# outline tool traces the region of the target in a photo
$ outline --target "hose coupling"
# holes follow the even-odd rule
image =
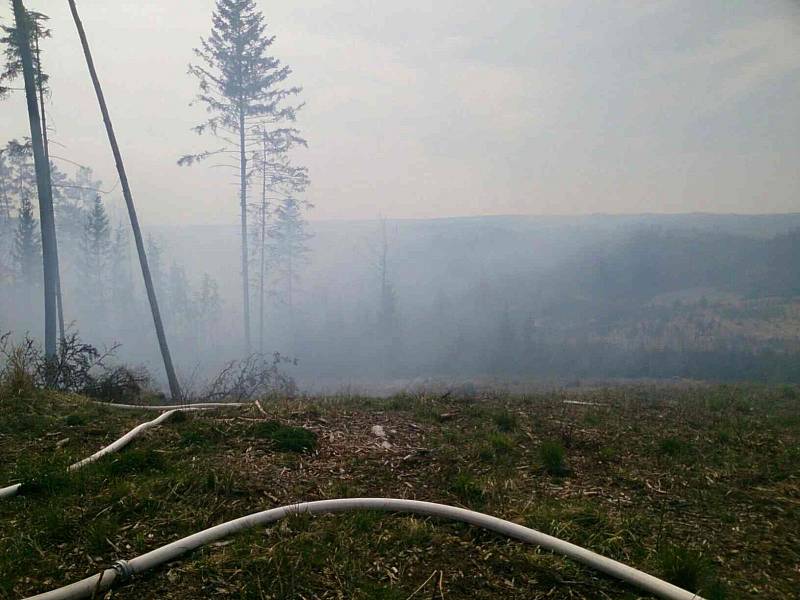
[[[132,577],[134,572],[127,560],[119,559],[112,564],[112,568],[115,570],[121,581],[126,581]]]

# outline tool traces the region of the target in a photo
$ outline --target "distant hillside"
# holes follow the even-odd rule
[[[780,380],[798,378],[795,353],[800,350],[800,329],[797,322],[800,287],[800,213],[781,215],[714,215],[710,214],[554,217],[509,216],[387,221],[388,274],[396,309],[392,331],[381,331],[378,254],[381,243],[379,221],[328,221],[312,223],[310,263],[301,276],[293,325],[281,303],[271,301],[267,316],[268,346],[301,357],[301,372],[334,380],[355,377],[414,377],[432,374],[461,378],[506,373],[537,377],[572,376],[736,378],[742,376]],[[238,268],[239,244],[237,226],[157,228],[168,258],[184,264],[195,278],[207,271],[219,281],[228,320],[235,324],[240,305]],[[778,359],[763,354],[778,351]]]

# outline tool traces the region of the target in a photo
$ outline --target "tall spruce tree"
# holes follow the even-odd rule
[[[5,43],[5,52],[6,62],[4,70],[0,75],[0,99],[8,95],[11,89],[8,85],[22,73],[24,68],[22,55],[23,49],[19,35],[24,28],[28,42],[28,46],[31,52],[32,69],[35,81],[35,89],[38,102],[38,109],[41,125],[44,159],[52,171],[53,166],[50,159],[45,101],[45,96],[49,94],[47,83],[50,77],[42,70],[40,40],[51,37],[51,31],[45,26],[49,18],[46,14],[24,9],[17,13],[22,15],[23,25],[19,30],[17,25],[2,27],[3,35],[0,42]],[[61,279],[58,257],[57,233],[53,232],[53,245],[57,310],[60,339],[64,339],[64,322],[62,302]]]
[[[44,335],[46,357],[50,360],[54,360],[57,352],[57,292],[59,280],[56,236],[48,155],[44,147],[39,101],[37,94],[37,80],[42,83],[41,69],[34,69],[34,57],[31,46],[31,39],[36,39],[36,29],[29,14],[23,6],[22,0],[12,0],[16,31],[12,37],[16,40],[24,81],[28,116],[37,182],[42,239],[45,320]]]
[[[250,292],[248,249],[248,206],[247,191],[250,172],[248,142],[251,127],[258,123],[277,123],[294,120],[298,106],[287,105],[286,101],[301,92],[299,87],[283,87],[292,70],[268,54],[275,37],[267,34],[263,15],[253,0],[217,0],[212,17],[212,32],[194,51],[199,61],[189,66],[189,73],[199,80],[199,92],[195,101],[205,106],[211,117],[194,129],[198,133],[210,132],[224,143],[224,147],[215,151],[181,157],[178,163],[187,165],[216,154],[238,154],[239,197],[241,228],[241,266],[244,340],[247,353],[251,349]]]

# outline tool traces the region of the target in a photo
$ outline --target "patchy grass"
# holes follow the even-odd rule
[[[509,433],[513,431],[517,428],[517,417],[507,409],[503,409],[494,413],[493,417],[492,417],[495,424],[500,432]]]
[[[676,547],[671,546],[660,551],[659,558],[660,576],[665,580],[689,591],[701,594],[708,600],[721,599],[727,596],[724,587],[715,577],[712,563],[700,552],[684,546]]]
[[[460,502],[471,508],[481,508],[485,503],[486,495],[483,489],[471,474],[465,473],[458,473],[450,483],[449,489],[458,500]]]
[[[258,438],[267,439],[274,443],[277,450],[284,452],[294,452],[299,453],[312,451],[316,448],[317,442],[316,434],[312,431],[306,428],[283,425],[275,421],[267,421],[265,422],[256,424],[253,428],[253,435]]]
[[[668,437],[661,440],[658,445],[659,451],[663,456],[674,458],[687,455],[690,450],[690,446],[684,441],[676,437]]]
[[[262,401],[270,420],[253,408],[188,414],[151,431],[127,448],[75,473],[66,474],[65,466],[96,451],[153,414],[113,410],[73,397],[38,392],[0,397],[0,483],[24,482],[24,494],[0,502],[0,599],[19,598],[78,580],[120,558],[128,559],[206,527],[250,513],[297,501],[350,496],[406,497],[464,506],[534,527],[695,590],[709,600],[737,598],[792,598],[800,584],[797,524],[800,520],[800,412],[796,388],[753,386],[624,386],[513,397],[409,394],[386,400],[357,397]],[[114,590],[114,598],[356,598],[444,598],[573,599],[646,597],[576,563],[465,525],[405,515],[362,512],[329,516],[296,516],[265,529],[257,529],[187,555],[170,568],[158,569]],[[381,425],[387,437],[373,435],[372,425]],[[590,405],[564,405],[563,399],[582,400]]]
[[[539,457],[545,471],[551,475],[558,476],[565,475],[567,471],[565,462],[566,458],[566,452],[561,442],[553,440],[545,440],[539,447]]]

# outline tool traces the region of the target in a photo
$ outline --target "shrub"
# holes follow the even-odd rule
[[[101,373],[95,378],[91,378],[82,391],[86,395],[103,401],[129,401],[140,396],[150,377],[144,369],[133,370],[123,366],[119,366]]]
[[[26,338],[25,342],[18,345],[12,344],[10,340],[10,333],[5,333],[0,338],[0,355],[3,359],[4,364],[0,376],[0,383],[3,388],[0,395],[11,398],[29,398],[34,392],[37,386],[36,375],[38,352],[32,340]]]
[[[207,401],[228,400],[242,402],[255,398],[275,394],[291,396],[296,395],[296,385],[293,379],[278,368],[283,363],[297,364],[296,359],[289,359],[276,352],[269,360],[265,355],[256,353],[251,355],[244,359],[229,362],[211,382],[200,396]]]
[[[56,358],[48,358],[34,340],[27,336],[18,344],[11,340],[10,333],[0,336],[0,358],[3,362],[0,379],[5,389],[4,396],[17,397],[30,397],[36,389],[51,388],[62,391],[79,393],[105,400],[130,399],[138,395],[149,378],[144,370],[135,371],[124,367],[109,368],[105,363],[113,356],[116,346],[102,352],[92,345],[81,342],[76,333],[71,332],[61,339]]]

